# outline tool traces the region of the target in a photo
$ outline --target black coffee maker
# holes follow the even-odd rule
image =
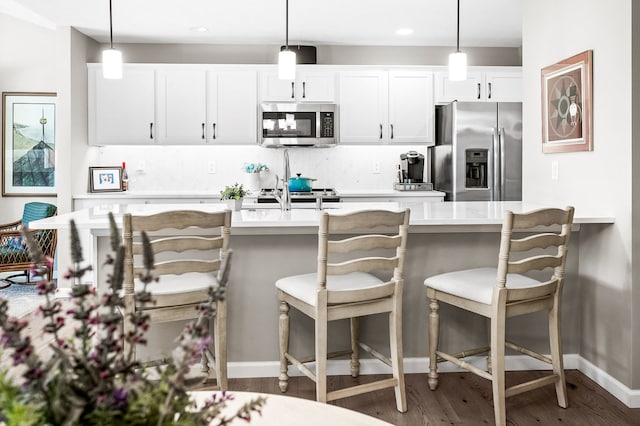
[[[423,183],[424,165],[425,161],[424,156],[416,151],[409,151],[409,152],[400,154],[400,175],[398,178],[400,183]]]

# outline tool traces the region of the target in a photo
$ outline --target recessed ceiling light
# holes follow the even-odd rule
[[[413,33],[413,30],[410,28],[403,28],[396,30],[396,34],[399,35],[403,36],[405,35],[409,35]]]
[[[200,26],[190,27],[190,31],[199,32],[207,32],[208,30],[208,28],[206,27]]]

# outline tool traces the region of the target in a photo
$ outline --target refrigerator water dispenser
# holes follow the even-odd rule
[[[488,180],[487,176],[488,164],[488,149],[465,149],[466,165],[465,188],[488,188]]]

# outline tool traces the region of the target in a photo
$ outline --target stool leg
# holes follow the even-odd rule
[[[281,392],[286,392],[288,385],[288,361],[285,354],[288,353],[289,337],[289,306],[285,301],[281,300],[280,301],[279,332],[280,367],[279,386]]]
[[[216,374],[218,386],[222,389],[228,389],[227,358],[227,300],[219,300],[217,304],[216,314],[214,318],[214,344],[215,364]]]
[[[395,389],[396,406],[399,412],[407,412],[407,407],[405,385],[404,377],[403,360],[402,333],[402,293],[398,294],[395,297],[394,309],[389,314],[390,351],[393,375],[397,382]]]
[[[327,322],[326,295],[326,290],[322,295],[322,300],[319,301],[316,309],[315,328],[315,350],[316,372],[316,398],[318,402],[327,403],[327,376],[326,372],[327,362],[327,330],[328,326]]]
[[[354,317],[350,319],[351,333],[351,349],[352,351],[350,367],[351,371],[351,376],[355,378],[358,377],[359,373],[360,364],[359,359],[359,349],[360,323],[360,317]]]
[[[558,308],[559,304],[557,300],[553,307],[549,312],[548,316],[549,326],[550,348],[552,363],[554,373],[557,377],[556,384],[556,390],[558,405],[563,408],[568,408],[568,403],[566,385],[563,363],[563,358],[560,328],[559,313]]]
[[[491,355],[493,402],[494,407],[495,423],[498,426],[502,426],[506,425],[505,378],[505,321],[506,317],[504,307],[494,314],[491,320]]]
[[[439,322],[439,305],[437,299],[431,298],[429,306],[430,310],[429,319],[429,362],[428,385],[431,390],[435,390],[438,384],[437,361],[437,357],[436,353],[438,344]]]

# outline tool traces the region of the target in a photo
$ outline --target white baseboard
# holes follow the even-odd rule
[[[564,356],[564,363],[565,369],[576,369],[580,371],[630,408],[640,408],[640,390],[632,390],[593,364],[576,354],[569,354]],[[228,362],[228,377],[235,378],[273,377],[277,378],[280,372],[280,365],[278,361],[267,361],[263,362]],[[515,355],[505,357],[507,371],[536,370],[550,370],[550,365],[524,355]],[[392,370],[388,366],[374,359],[361,359],[360,374],[390,374]],[[409,374],[420,373],[427,373],[429,363],[427,357],[404,358],[404,371]],[[327,364],[327,375],[350,375],[349,359],[342,360],[329,360]],[[486,364],[486,357],[470,357],[465,360],[484,369]],[[439,367],[439,371],[444,372],[465,371],[450,363],[444,363]],[[295,368],[289,368],[290,376],[298,376],[302,374]]]

